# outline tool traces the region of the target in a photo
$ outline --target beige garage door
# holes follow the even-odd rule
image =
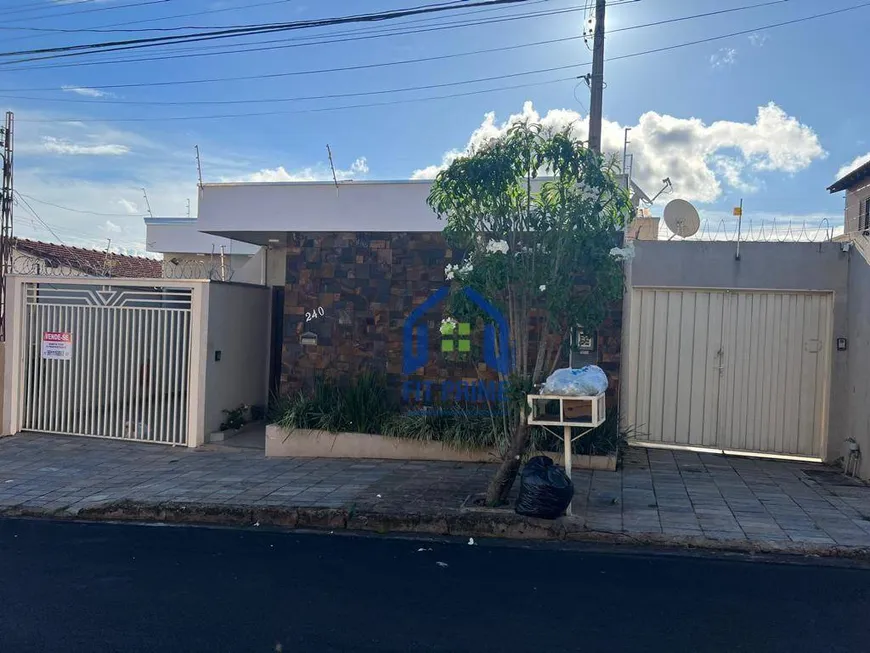
[[[638,432],[638,439],[666,445],[821,458],[826,438],[831,347],[832,293],[816,293],[635,288],[632,292],[629,352],[627,420]]]

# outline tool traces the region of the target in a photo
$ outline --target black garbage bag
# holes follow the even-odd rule
[[[520,489],[515,508],[516,513],[526,516],[550,519],[555,519],[563,514],[572,500],[574,489],[572,481],[560,467],[556,466],[550,458],[545,456],[538,456],[529,460],[523,469],[520,476]]]

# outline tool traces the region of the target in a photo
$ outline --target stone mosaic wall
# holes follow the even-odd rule
[[[480,353],[481,334],[471,334],[475,345],[471,355],[442,354],[439,328],[447,307],[436,307],[425,316],[428,333],[429,363],[409,378],[402,374],[404,323],[411,311],[444,285],[444,266],[459,261],[462,255],[452,252],[439,233],[304,233],[291,236],[287,253],[282,390],[288,392],[308,384],[317,376],[346,376],[363,369],[369,369],[386,374],[389,385],[398,394],[406,381],[463,381],[472,384],[497,378],[483,362]],[[621,310],[616,309],[598,336],[603,369],[618,380]]]

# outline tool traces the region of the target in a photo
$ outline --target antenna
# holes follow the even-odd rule
[[[666,178],[661,181],[664,185],[662,189],[649,201],[650,206],[655,202],[658,197],[666,191],[670,192],[673,190],[673,186],[669,177]]]
[[[110,276],[111,269],[110,268],[111,244],[112,243],[111,238],[107,238],[107,246],[105,254],[104,267],[103,272],[106,276]]]
[[[328,143],[326,146],[328,154],[328,157],[331,169],[334,182],[337,192],[339,191],[339,186],[337,178],[331,149]]]
[[[676,236],[683,238],[687,238],[697,233],[700,226],[700,220],[698,212],[693,205],[686,201],[681,199],[674,199],[665,206],[663,218],[668,229]]]
[[[622,171],[624,175],[626,171],[627,159],[627,148],[630,143],[629,137],[629,132],[632,128],[627,126],[624,131],[624,145],[623,158]]]
[[[202,179],[202,171],[200,154],[198,145],[195,145],[196,162],[197,166],[198,182],[198,186],[201,187],[203,182]]]
[[[151,209],[150,202],[149,202],[146,189],[143,187],[142,189],[144,198],[146,205],[147,211],[150,217],[152,218],[154,217]]]

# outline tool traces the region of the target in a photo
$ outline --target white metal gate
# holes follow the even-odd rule
[[[21,430],[141,440],[169,444],[187,444],[189,403],[190,331],[192,292],[191,288],[116,285],[104,284],[24,283],[21,381],[24,386],[19,410]]]
[[[832,326],[832,295],[828,293],[634,288],[632,295],[629,352],[628,422],[638,431],[639,439],[660,444],[822,459],[827,432]]]

